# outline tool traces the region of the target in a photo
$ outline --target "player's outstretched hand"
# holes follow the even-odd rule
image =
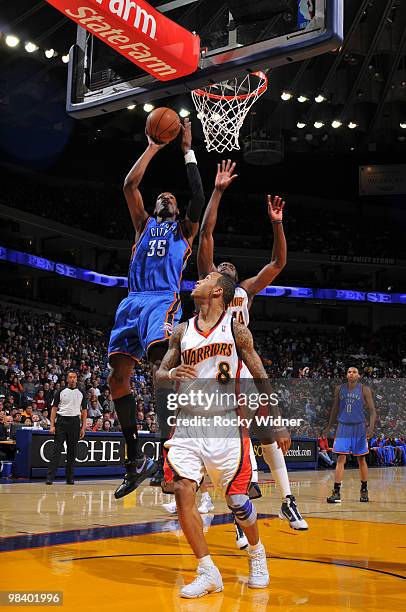
[[[145,130],[145,132],[148,142],[149,147],[150,147],[156,150],[157,151],[165,147],[167,143],[157,143]]]
[[[171,375],[171,379],[176,380],[194,379],[197,377],[197,373],[195,367],[183,364],[173,369]]]
[[[229,159],[227,161],[223,159],[222,163],[217,165],[217,173],[215,181],[215,189],[222,192],[237,178],[238,174],[233,174],[236,164]]]
[[[181,141],[181,146],[184,156],[192,149],[192,136],[191,123],[189,119],[185,118],[183,126],[181,123],[182,138]]]
[[[281,197],[277,196],[267,195],[268,210],[268,214],[272,222],[273,221],[283,221],[283,210],[285,206],[285,202],[283,201]]]

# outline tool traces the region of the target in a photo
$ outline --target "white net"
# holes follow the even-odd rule
[[[207,151],[216,151],[220,153],[240,149],[239,140],[240,130],[249,111],[258,98],[266,91],[268,82],[266,75],[260,71],[245,76],[239,77],[200,89],[192,91],[192,96],[198,117],[202,124]]]

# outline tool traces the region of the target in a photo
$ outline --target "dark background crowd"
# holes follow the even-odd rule
[[[383,328],[373,334],[359,326],[329,333],[303,326],[300,330],[291,331],[286,327],[276,327],[265,332],[254,332],[257,347],[266,369],[277,386],[284,412],[289,415],[305,419],[304,427],[291,432],[295,435],[318,437],[328,418],[333,396],[334,385],[344,380],[346,370],[349,365],[357,365],[366,383],[372,387],[378,414],[376,429],[378,435],[403,436],[406,419],[406,329],[398,327]],[[107,381],[108,374],[107,349],[108,330],[101,330],[90,327],[88,323],[67,320],[58,315],[25,309],[0,306],[0,423],[13,423],[15,427],[49,428],[52,402],[55,392],[65,386],[67,372],[72,369],[78,373],[78,383],[86,393],[88,413],[87,431],[119,431],[119,425]],[[139,430],[156,433],[157,424],[150,369],[144,362],[136,367],[131,384],[138,406],[137,420]]]

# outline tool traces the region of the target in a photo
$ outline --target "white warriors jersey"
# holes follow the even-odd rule
[[[242,323],[248,327],[249,323],[249,301],[247,293],[242,287],[237,286],[235,290],[234,298],[233,299],[228,307],[228,312],[231,312],[238,322]]]
[[[198,379],[212,379],[217,378],[220,382],[237,378],[239,374],[240,364],[232,328],[233,315],[226,310],[212,329],[205,333],[198,328],[198,316],[189,319],[186,330],[181,341],[181,362],[195,367]]]

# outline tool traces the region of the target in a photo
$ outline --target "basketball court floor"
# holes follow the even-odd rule
[[[333,483],[333,471],[291,473],[292,488],[310,528],[308,532],[296,532],[277,517],[280,501],[273,482],[264,480],[261,485],[263,498],[255,502],[260,516],[260,533],[267,551],[271,582],[266,590],[248,590],[246,554],[235,547],[234,532],[227,509],[219,493],[212,491],[216,511],[203,517],[210,550],[223,575],[224,591],[198,600],[185,600],[178,597],[179,587],[193,579],[196,563],[175,516],[168,515],[160,505],[172,498],[147,485],[118,502],[113,497],[116,481],[82,481],[73,486],[57,483],[50,487],[42,483],[0,484],[1,550],[0,564],[4,591],[62,591],[64,610],[122,610],[130,608],[209,611],[322,610],[336,611],[351,610],[405,610],[406,601],[406,469],[400,468],[370,469],[370,504],[360,504],[358,471],[349,469],[345,475],[341,505],[328,506],[325,500]]]

